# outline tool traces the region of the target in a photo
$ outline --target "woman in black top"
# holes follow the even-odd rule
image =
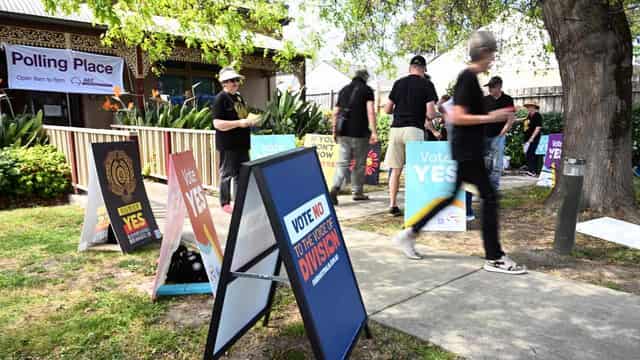
[[[231,214],[233,209],[231,201],[231,183],[233,182],[237,191],[237,181],[241,164],[249,160],[250,140],[250,127],[255,124],[255,120],[247,119],[248,112],[246,103],[238,92],[241,80],[245,78],[230,67],[226,67],[221,70],[219,79],[223,86],[223,90],[216,95],[213,106],[213,124],[216,131],[216,147],[220,155],[220,204],[224,212]]]
[[[483,158],[485,152],[484,129],[485,124],[507,121],[513,110],[502,109],[487,113],[483,93],[477,78],[478,73],[487,71],[495,60],[496,42],[491,32],[479,31],[473,34],[469,43],[470,65],[459,74],[454,90],[454,105],[451,117],[454,128],[451,142],[452,156],[457,164],[457,175],[455,185],[449,197],[439,202],[422,218],[394,237],[393,241],[401,247],[406,256],[412,259],[422,258],[415,250],[415,241],[420,230],[439,212],[451,204],[463,182],[471,183],[477,186],[483,199],[482,210],[482,231],[486,260],[484,269],[488,271],[515,274],[526,273],[526,268],[517,264],[502,251],[498,236],[498,200],[496,192],[490,182]]]

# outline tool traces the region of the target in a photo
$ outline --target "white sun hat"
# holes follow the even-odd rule
[[[220,70],[219,75],[219,81],[221,82],[225,82],[225,81],[238,78],[238,79],[242,79],[246,78],[242,75],[236,72],[234,68],[230,67],[225,67]]]

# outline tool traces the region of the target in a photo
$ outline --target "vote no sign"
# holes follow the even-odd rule
[[[309,201],[285,216],[285,222],[291,243],[295,252],[296,261],[305,282],[311,280],[314,287],[339,259],[337,252],[341,245],[335,224],[330,217],[330,212],[326,196],[323,194]]]
[[[290,283],[297,301],[314,354],[317,359],[344,359],[348,357],[361,333],[366,327],[367,316],[349,256],[335,212],[330,202],[318,155],[314,148],[298,148],[279,155],[243,164],[239,179],[238,197],[232,218],[212,318],[205,359],[217,359],[261,317],[267,314],[274,295],[274,289],[270,284],[278,273],[280,258],[284,262]]]

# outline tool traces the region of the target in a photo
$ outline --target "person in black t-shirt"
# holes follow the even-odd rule
[[[425,204],[430,210],[420,219],[394,237],[393,242],[401,247],[406,256],[412,259],[420,259],[421,255],[415,251],[415,241],[420,230],[439,212],[452,204],[463,182],[468,182],[477,186],[483,199],[482,210],[482,232],[486,261],[484,267],[486,271],[499,272],[511,274],[521,274],[526,272],[526,268],[517,264],[502,251],[498,236],[498,199],[496,191],[491,185],[484,161],[484,133],[486,124],[503,122],[513,115],[513,109],[500,109],[488,113],[481,88],[477,78],[477,74],[488,70],[494,60],[497,47],[496,40],[489,31],[477,31],[472,35],[469,45],[470,65],[459,74],[454,89],[454,105],[451,117],[454,127],[454,134],[451,141],[452,155],[457,164],[456,182],[449,196],[443,200],[436,200],[436,204]]]
[[[365,168],[369,145],[377,142],[376,117],[374,107],[374,96],[373,89],[366,84],[370,74],[365,70],[358,70],[351,83],[346,86],[339,92],[338,101],[333,113],[334,135],[339,146],[339,158],[336,164],[336,170],[330,194],[331,199],[334,205],[338,205],[338,193],[349,172],[350,161],[354,158],[355,164],[351,176],[351,182],[353,199],[357,201],[368,200],[368,196],[364,194]],[[340,134],[336,134],[335,126],[339,115],[345,118]]]
[[[418,55],[413,57],[410,63],[409,75],[398,80],[394,83],[384,110],[388,114],[393,114],[393,119],[390,131],[385,163],[391,170],[389,181],[390,205],[390,213],[395,216],[400,216],[402,212],[397,205],[397,195],[402,169],[405,163],[405,144],[410,141],[425,141],[425,128],[436,137],[440,139],[441,135],[434,127],[431,120],[436,116],[435,105],[438,99],[435,88],[429,79],[425,78],[426,61],[422,56]]]
[[[498,190],[503,168],[503,161],[506,141],[505,140],[506,133],[510,130],[515,120],[515,116],[511,116],[508,121],[485,125],[485,161],[489,174],[491,182],[495,189]],[[489,95],[485,96],[485,102],[487,107],[487,111],[491,111],[506,108],[515,110],[513,99],[502,91],[503,80],[498,76],[493,76],[488,83],[483,86],[488,86]],[[467,221],[475,219],[471,199],[471,193],[466,192],[467,202]]]
[[[528,109],[529,113],[523,124],[525,142],[523,145],[524,151],[526,155],[527,169],[527,173],[529,176],[538,177],[538,168],[537,159],[535,151],[539,143],[542,127],[542,117],[539,112],[539,106],[534,103],[523,104]]]
[[[485,128],[486,146],[485,160],[487,164],[490,175],[490,179],[495,189],[498,190],[503,168],[503,160],[505,148],[505,137],[507,133],[511,128],[515,120],[515,116],[510,116],[507,121],[491,124],[487,124]],[[500,109],[509,109],[515,111],[513,98],[502,91],[503,80],[498,76],[493,76],[485,86],[488,86],[489,94],[485,98],[486,105],[489,112]]]
[[[240,81],[245,78],[230,67],[225,67],[220,71],[219,80],[224,88],[216,95],[213,106],[213,125],[216,130],[215,138],[216,142],[216,147],[220,155],[220,203],[223,210],[228,213],[232,212],[233,208],[231,204],[231,182],[234,181],[234,189],[237,190],[239,172],[241,163],[249,161],[250,139],[250,132],[249,127],[255,125],[255,120],[247,119],[248,115],[247,105],[238,92]]]

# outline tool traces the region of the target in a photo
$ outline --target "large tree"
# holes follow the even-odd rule
[[[232,64],[241,64],[244,54],[253,53],[262,46],[256,34],[266,34],[278,37],[282,35],[283,25],[288,22],[288,11],[284,0],[254,0],[247,2],[224,0],[41,0],[49,12],[70,14],[85,11],[91,12],[97,24],[107,27],[103,35],[103,42],[108,45],[119,42],[132,47],[139,46],[150,58],[152,62],[161,61],[170,56],[176,41],[184,41],[187,46],[200,49],[207,60],[223,65]],[[274,60],[282,66],[288,65],[293,58],[299,54],[290,42],[285,41],[283,48],[274,54]]]
[[[484,0],[455,1],[445,0],[418,1],[414,0],[332,0],[323,2],[323,16],[345,30],[344,49],[373,49],[390,57],[403,52],[416,52],[443,51],[468,38],[470,32],[490,23],[510,11],[519,11],[527,15],[531,21],[542,20],[552,42],[547,48],[553,50],[558,61],[563,88],[563,98],[565,125],[564,157],[584,158],[587,162],[583,192],[584,206],[598,211],[638,219],[633,189],[631,167],[632,39],[627,13],[631,19],[637,18],[638,5],[631,1],[615,0],[548,0],[544,1]],[[550,199],[550,204],[556,204],[566,191],[561,182]],[[398,19],[379,23],[375,19]]]

